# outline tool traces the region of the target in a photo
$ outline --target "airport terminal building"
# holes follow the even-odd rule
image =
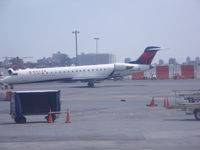
[[[78,55],[78,64],[81,65],[88,65],[103,64],[108,64],[115,63],[116,61],[116,56],[112,54],[108,54],[104,53],[106,54],[100,53],[102,54],[88,53],[90,54],[81,53],[81,55]]]

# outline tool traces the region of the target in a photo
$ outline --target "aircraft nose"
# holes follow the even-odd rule
[[[1,77],[0,80],[0,84],[2,84],[6,82],[6,78],[5,77]]]

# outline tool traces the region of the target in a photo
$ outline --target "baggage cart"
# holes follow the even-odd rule
[[[52,115],[53,120],[55,120],[60,111],[61,107],[60,106],[60,91],[58,90],[38,90],[36,91],[13,91],[11,95],[10,108],[10,113],[11,117],[15,120],[16,123],[26,123],[26,115],[47,115],[46,118],[47,119],[48,119],[49,111],[51,110],[53,112]]]

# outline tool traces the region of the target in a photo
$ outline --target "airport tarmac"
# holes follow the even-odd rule
[[[72,123],[65,124],[66,114],[61,114],[59,118],[53,123],[49,124],[45,121],[44,116],[27,116],[27,124],[15,124],[9,114],[9,102],[0,101],[0,150],[10,150],[14,149],[23,150],[33,150],[37,149],[50,150],[61,150],[65,149],[74,150],[167,150],[171,149],[176,150],[200,150],[200,121],[196,121],[193,115],[185,115],[184,111],[163,108],[163,97],[168,96],[171,103],[175,102],[173,90],[196,90],[200,89],[200,80],[127,80],[123,81],[106,81],[96,84],[94,89],[86,87],[86,83],[76,82],[78,83],[39,83],[19,85],[15,86],[15,90],[41,90],[46,89],[61,90],[62,111],[66,111],[69,107],[71,116]],[[157,104],[158,102],[158,107],[148,107],[146,106],[151,100],[154,95]],[[127,100],[123,103],[121,99]]]

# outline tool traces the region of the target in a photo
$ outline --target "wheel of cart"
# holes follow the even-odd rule
[[[194,103],[195,101],[193,97],[188,97],[187,99],[189,103]]]
[[[195,111],[194,109],[194,115],[197,121],[198,119],[200,122],[200,109],[196,109]]]
[[[14,120],[15,120],[16,123],[26,123],[26,119],[23,115],[20,115],[16,116]]]

